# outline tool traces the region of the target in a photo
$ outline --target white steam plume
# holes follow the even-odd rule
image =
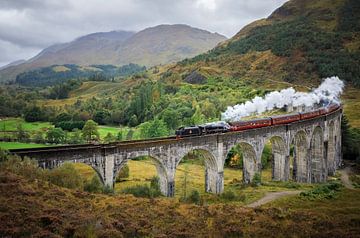
[[[319,87],[308,93],[304,92],[296,92],[292,87],[278,91],[274,91],[267,94],[262,98],[257,96],[253,99],[244,103],[233,106],[234,107],[229,106],[226,111],[222,115],[222,119],[228,121],[235,121],[239,120],[243,117],[249,116],[255,114],[260,114],[266,111],[269,111],[275,108],[282,108],[286,106],[290,106],[297,107],[301,106],[310,107],[318,103],[322,102],[335,103],[339,104],[340,102],[339,97],[343,90],[344,82],[340,80],[337,76],[333,76],[325,79]]]

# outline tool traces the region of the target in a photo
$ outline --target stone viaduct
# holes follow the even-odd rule
[[[273,126],[243,131],[184,138],[177,139],[173,137],[147,140],[129,141],[108,144],[48,147],[49,148],[11,150],[11,152],[23,157],[27,156],[38,160],[40,167],[51,169],[67,161],[85,163],[93,167],[105,185],[113,186],[117,174],[127,161],[140,156],[148,156],[155,164],[160,181],[161,192],[168,197],[174,196],[175,188],[175,173],[180,162],[190,151],[200,151],[205,159],[205,188],[207,192],[219,194],[224,190],[224,165],[226,157],[232,147],[239,145],[243,153],[243,183],[250,183],[256,173],[262,173],[261,156],[266,143],[271,143],[272,147],[273,164],[272,179],[279,181],[285,181],[292,179],[297,182],[314,183],[326,181],[328,175],[333,175],[341,162],[341,124],[342,110],[340,109],[330,114],[307,120],[298,121],[290,124]],[[293,160],[289,159],[292,154]]]

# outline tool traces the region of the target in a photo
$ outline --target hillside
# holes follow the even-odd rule
[[[30,235],[36,237],[160,237],[207,237],[209,233],[216,237],[286,237],[290,236],[303,237],[313,236],[322,237],[359,237],[359,191],[343,189],[335,199],[317,199],[313,201],[298,197],[283,199],[272,205],[256,209],[246,208],[235,203],[206,205],[192,205],[182,204],[174,199],[151,199],[137,198],[127,195],[108,195],[94,194],[62,188],[40,179],[34,179],[34,175],[29,175],[28,179],[2,169],[0,175],[0,232],[0,237],[22,237]]]
[[[266,79],[310,86],[318,85],[320,78],[336,75],[355,86],[360,86],[360,69],[359,65],[360,59],[360,2],[355,0],[291,0],[275,11],[266,19],[262,19],[252,23],[245,27],[232,38],[209,52],[188,60],[184,60],[172,70],[176,72],[190,72],[195,69],[205,71],[209,68],[221,75],[225,75],[236,78],[254,81],[262,81]]]
[[[6,68],[0,71],[0,81],[5,81],[14,80],[16,76],[20,73],[42,67],[54,65],[74,64],[82,66],[107,64],[119,66],[132,63],[149,66],[174,62],[203,53],[217,45],[220,42],[225,40],[225,37],[216,33],[212,33],[185,25],[161,25],[154,27],[145,29],[137,33],[132,32],[118,31],[99,33],[95,33],[81,37],[71,42],[51,46],[45,49],[36,56],[22,64]]]

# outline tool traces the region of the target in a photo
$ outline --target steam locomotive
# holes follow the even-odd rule
[[[327,107],[323,107],[314,111],[299,113],[288,114],[264,118],[245,121],[229,122],[229,123],[222,121],[186,127],[180,127],[176,132],[176,136],[179,138],[183,137],[200,136],[206,134],[220,133],[224,133],[232,131],[239,131],[264,127],[276,125],[287,124],[298,121],[303,120],[311,119],[319,116],[328,114],[339,109],[342,106],[338,104],[331,104]]]

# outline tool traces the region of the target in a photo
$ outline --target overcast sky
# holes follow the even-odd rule
[[[179,23],[186,24],[230,37],[237,33],[243,26],[257,19],[266,17],[287,0],[0,0],[0,66],[19,59],[29,59],[51,44],[70,41],[82,35],[97,32],[104,32],[114,30],[125,30],[138,31],[145,28],[161,24],[172,24]]]

